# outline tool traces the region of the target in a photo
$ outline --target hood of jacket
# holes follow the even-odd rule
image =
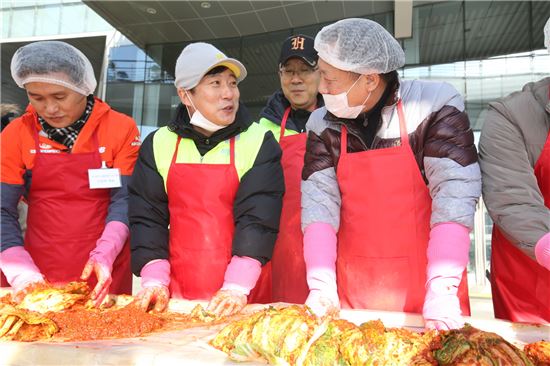
[[[522,92],[528,92],[532,93],[534,97],[546,111],[548,113],[550,113],[550,77],[548,77],[537,81],[528,83],[523,87]]]

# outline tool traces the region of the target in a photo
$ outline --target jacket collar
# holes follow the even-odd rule
[[[94,96],[94,105],[91,113],[81,133],[83,133],[86,131],[93,131],[97,126],[102,116],[106,113],[111,110],[111,107],[106,103],[100,99]],[[36,111],[33,106],[29,103],[25,111],[27,113],[32,115],[35,122],[35,126],[38,131],[42,130],[42,126],[38,120],[38,116]]]
[[[276,124],[280,125],[282,123],[282,119],[287,108],[290,107],[290,103],[284,95],[283,91],[280,89],[270,96],[266,105],[260,113],[260,118],[265,118],[271,121]],[[319,92],[317,95],[317,108],[324,106],[324,101],[321,94]],[[288,127],[295,130],[296,127],[290,118],[287,122]],[[311,112],[303,111],[309,113]]]
[[[265,107],[261,110],[260,114],[260,118],[266,118],[275,123],[280,125],[285,111],[290,105],[289,101],[285,97],[281,89],[280,89],[270,96]]]
[[[212,145],[233,137],[246,130],[253,122],[247,109],[244,104],[239,103],[239,108],[236,114],[235,121],[228,126],[215,132],[209,137],[206,136],[194,129],[190,122],[190,118],[186,107],[181,102],[176,111],[176,116],[168,125],[168,129],[183,138],[189,138],[197,142],[202,143],[208,139]]]

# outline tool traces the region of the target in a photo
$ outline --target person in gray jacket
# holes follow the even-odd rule
[[[495,317],[516,322],[550,323],[550,114],[550,76],[539,81],[526,84],[522,89],[490,104],[480,138],[480,163],[482,171],[484,201],[494,222],[492,241],[491,280]],[[545,27],[545,44],[550,53],[550,18]]]

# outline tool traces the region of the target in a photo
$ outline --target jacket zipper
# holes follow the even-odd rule
[[[357,138],[358,138],[362,145],[365,149],[365,151],[370,149],[368,147],[361,137],[355,133],[349,130],[349,128],[347,129],[349,134],[354,136]],[[340,125],[341,129],[340,133],[342,133],[342,127],[346,125],[345,124],[341,122],[336,122]],[[374,139],[373,140],[373,144],[376,139],[376,135]],[[346,147],[347,149],[347,146]]]

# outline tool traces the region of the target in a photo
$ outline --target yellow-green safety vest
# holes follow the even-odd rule
[[[239,180],[243,177],[253,165],[263,142],[265,135],[269,129],[257,123],[252,123],[248,129],[235,136],[235,165]],[[176,163],[200,164],[230,164],[230,139],[220,142],[203,156],[201,156],[193,140],[189,138],[181,138],[178,150],[178,154],[176,158]],[[169,170],[173,155],[175,151],[178,135],[170,130],[166,126],[157,130],[153,137],[153,149],[155,161],[159,174],[163,177],[165,189]]]

